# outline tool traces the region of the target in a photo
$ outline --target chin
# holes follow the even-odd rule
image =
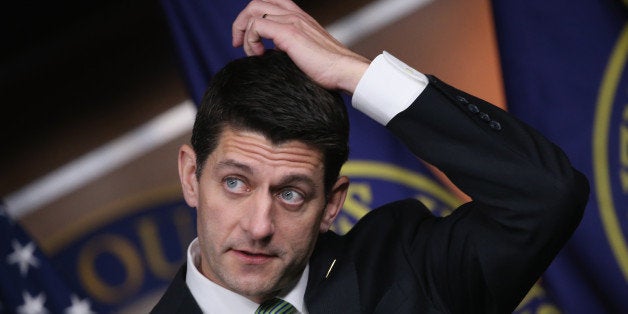
[[[259,279],[252,281],[241,281],[230,286],[231,290],[248,298],[257,302],[261,302],[269,297],[275,296],[281,289],[275,282],[269,282],[264,279]]]
[[[302,269],[299,271],[290,267],[286,269],[282,267],[272,267],[278,265],[267,265],[271,267],[260,267],[244,269],[233,269],[228,274],[223,272],[223,282],[227,288],[252,300],[259,302],[266,300],[269,297],[273,297],[281,291],[294,285],[299,280]]]

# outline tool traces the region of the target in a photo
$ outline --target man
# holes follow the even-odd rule
[[[189,246],[187,267],[183,267],[153,312],[254,313],[259,305],[312,313],[510,313],[552,260],[578,224],[588,197],[587,179],[571,167],[562,151],[529,127],[494,106],[412,69],[386,53],[371,62],[347,49],[331,37],[319,24],[288,0],[252,1],[234,21],[234,46],[242,45],[251,58],[234,61],[216,75],[204,99],[194,127],[191,145],[180,148],[179,169],[184,196],[189,205],[197,208],[198,239]],[[353,95],[353,105],[397,135],[416,155],[440,168],[473,199],[446,218],[436,218],[417,200],[402,200],[371,211],[344,237],[327,231],[344,203],[349,179],[338,176],[341,164],[346,160],[347,116],[337,96],[325,90],[343,90]],[[261,38],[271,39],[282,53],[265,53]]]

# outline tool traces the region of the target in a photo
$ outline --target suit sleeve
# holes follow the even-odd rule
[[[417,273],[425,275],[426,285],[434,289],[431,298],[451,312],[471,312],[477,311],[504,313],[513,311],[528,290],[547,267],[578,225],[588,198],[589,191],[587,179],[573,168],[562,150],[531,128],[497,107],[454,88],[429,75],[429,84],[411,105],[388,122],[387,127],[407,145],[416,155],[439,168],[460,188],[473,199],[446,218],[431,220],[421,225],[419,231],[408,237],[408,252],[417,262]]]

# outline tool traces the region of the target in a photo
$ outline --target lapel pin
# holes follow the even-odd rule
[[[329,276],[336,262],[336,259],[334,259],[331,264],[326,274],[325,278],[327,279]]]

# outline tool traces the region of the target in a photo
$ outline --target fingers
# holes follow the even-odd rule
[[[289,0],[252,0],[238,16],[232,26],[233,42],[234,47],[242,46],[247,55],[262,55],[265,50],[261,38],[272,40],[278,49],[286,52],[298,67],[319,85],[331,89],[340,89],[352,93],[360,76],[366,69],[370,61],[348,49],[329,34],[320,24]]]
[[[247,6],[235,19],[232,25],[232,43],[235,48],[243,44],[247,30],[251,27],[255,20],[260,19],[265,15],[278,15],[289,14],[291,11],[269,1],[253,0]],[[274,1],[286,2],[284,0],[271,0]]]
[[[259,55],[263,53],[265,49],[262,42],[262,38],[271,39],[279,50],[289,52],[291,46],[302,47],[306,47],[312,44],[323,46],[329,46],[325,43],[334,38],[326,38],[318,25],[312,25],[308,22],[302,20],[301,17],[293,14],[289,15],[277,15],[265,14],[260,18],[251,19],[244,34],[242,45],[247,55]]]
[[[260,18],[251,19],[244,33],[242,44],[244,50],[247,55],[259,55],[264,53],[265,49],[262,42],[263,38],[269,39],[273,41],[277,49],[288,52],[290,46],[305,46],[304,42],[321,44],[321,40],[318,40],[319,32],[316,28],[312,28],[309,24],[302,22],[299,18],[292,15],[275,15],[265,14]],[[295,44],[298,42],[302,44]]]
[[[242,45],[247,56],[255,55],[259,55],[263,54],[265,49],[262,41],[264,28],[253,24],[264,24],[263,18],[259,18],[250,20],[249,24],[246,30],[242,41]]]

